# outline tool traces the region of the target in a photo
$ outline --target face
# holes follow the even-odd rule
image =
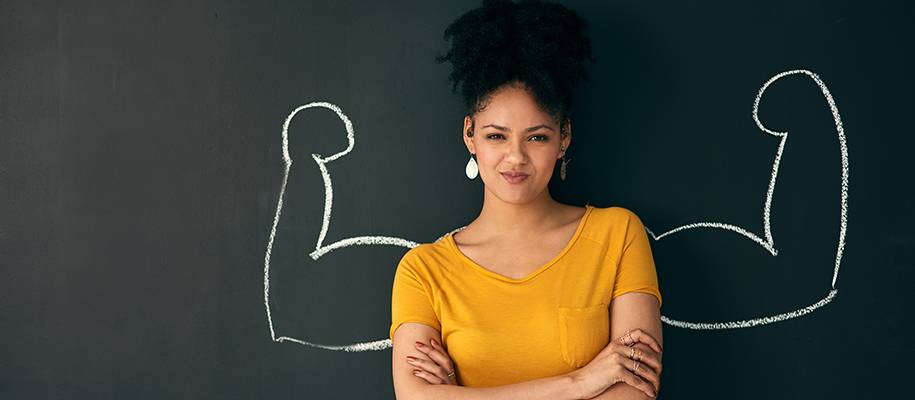
[[[514,203],[525,203],[533,200],[544,194],[558,160],[562,158],[561,147],[567,149],[571,139],[571,127],[567,122],[567,135],[560,136],[560,127],[536,102],[533,96],[523,88],[515,86],[505,86],[494,94],[486,107],[475,115],[473,121],[468,115],[464,121],[463,137],[469,151],[476,154],[479,172],[487,190],[504,201]],[[511,172],[525,174],[526,178],[518,180],[503,174]],[[465,133],[471,130],[473,124],[473,137],[468,137]]]

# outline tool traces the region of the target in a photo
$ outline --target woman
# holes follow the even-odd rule
[[[463,121],[462,138],[471,156],[465,171],[470,179],[481,177],[485,188],[482,209],[478,217],[467,226],[409,250],[398,264],[393,284],[391,338],[393,346],[392,372],[397,399],[602,399],[655,397],[660,387],[661,359],[660,293],[648,239],[639,217],[624,207],[567,206],[552,199],[547,186],[558,160],[566,164],[565,153],[571,141],[571,86],[584,76],[584,60],[591,58],[590,41],[584,34],[585,21],[562,5],[533,1],[484,1],[482,6],[461,16],[446,29],[444,36],[453,38],[451,51],[437,61],[451,61],[453,89],[461,82],[468,112]]]

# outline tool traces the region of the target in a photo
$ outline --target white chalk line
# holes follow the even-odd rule
[[[661,320],[670,325],[689,329],[706,330],[745,328],[782,321],[807,314],[831,302],[837,294],[836,285],[844,247],[847,227],[847,206],[849,165],[845,135],[838,109],[830,92],[818,75],[808,70],[799,69],[782,72],[772,77],[760,88],[753,103],[752,116],[758,127],[764,132],[781,138],[773,164],[769,184],[763,209],[763,217],[764,239],[738,226],[717,222],[701,222],[684,225],[658,235],[645,228],[655,241],[669,235],[690,229],[703,228],[711,228],[729,230],[745,236],[761,246],[774,256],[778,253],[774,243],[770,225],[770,210],[781,158],[788,136],[788,132],[778,132],[767,129],[758,118],[759,103],[765,91],[772,83],[785,76],[800,74],[808,75],[818,86],[826,99],[833,117],[840,146],[842,175],[840,205],[840,231],[832,280],[828,294],[821,300],[811,305],[794,311],[747,320],[719,322],[690,322],[673,319],[662,315]]]
[[[291,342],[322,349],[344,351],[368,351],[388,349],[392,346],[390,339],[386,339],[345,345],[323,345],[287,336],[277,336],[272,318],[269,294],[269,276],[272,248],[281,214],[286,187],[292,163],[288,147],[288,130],[291,122],[298,112],[313,107],[322,107],[334,111],[343,122],[347,132],[348,145],[346,149],[328,157],[311,154],[322,174],[325,190],[325,204],[321,230],[314,250],[308,255],[315,260],[334,250],[354,245],[395,245],[410,248],[417,247],[419,243],[401,238],[386,236],[362,236],[343,239],[328,245],[323,245],[330,222],[333,198],[332,182],[326,164],[347,154],[353,149],[355,142],[352,123],[339,107],[327,102],[313,102],[297,108],[288,115],[283,125],[282,134],[284,173],[276,210],[265,254],[264,269],[264,301],[271,338],[275,342]],[[763,131],[782,138],[775,159],[764,208],[764,220],[765,240],[745,229],[734,225],[716,222],[701,222],[681,226],[656,236],[646,226],[646,230],[656,241],[666,236],[685,230],[704,227],[730,230],[751,239],[775,256],[777,255],[769,223],[771,201],[774,191],[779,162],[787,137],[787,132],[776,132],[766,129],[757,118],[758,104],[765,90],[771,83],[784,76],[794,74],[806,74],[816,82],[826,97],[834,117],[842,153],[842,203],[840,239],[832,285],[832,289],[826,297],[813,305],[787,313],[747,320],[710,323],[700,323],[676,320],[662,316],[662,321],[674,326],[690,329],[729,329],[751,327],[785,320],[807,314],[831,301],[837,293],[835,286],[841,258],[846,228],[848,159],[845,138],[837,108],[827,88],[815,73],[805,70],[793,70],[778,74],[765,83],[756,96],[753,109],[753,119]],[[450,232],[456,232],[466,227],[459,227]]]
[[[829,291],[828,295],[814,304],[791,312],[776,315],[748,320],[711,323],[703,323],[687,322],[671,319],[662,315],[661,320],[670,325],[682,328],[698,330],[716,330],[746,328],[778,322],[808,314],[832,301],[838,291],[834,289]]]
[[[352,123],[339,107],[333,104],[325,102],[313,102],[297,108],[288,115],[283,125],[282,138],[283,159],[285,167],[276,211],[271,229],[265,256],[264,277],[264,301],[271,338],[275,342],[291,342],[327,350],[362,351],[382,350],[391,347],[390,339],[336,346],[318,344],[287,336],[277,336],[272,318],[269,295],[270,271],[270,262],[273,244],[281,214],[286,187],[292,164],[292,159],[289,153],[288,140],[288,131],[290,123],[297,113],[303,110],[314,107],[322,107],[334,111],[343,122],[347,132],[348,145],[345,150],[327,157],[322,157],[318,154],[311,154],[322,174],[325,188],[325,203],[322,227],[317,242],[315,251],[308,255],[316,260],[325,253],[335,249],[358,244],[376,245],[381,244],[391,244],[414,248],[418,243],[395,237],[377,236],[366,236],[344,239],[327,246],[321,246],[325,237],[329,226],[332,207],[333,193],[330,175],[327,169],[326,164],[349,153],[353,149],[355,141]]]

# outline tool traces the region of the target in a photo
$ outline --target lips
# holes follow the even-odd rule
[[[512,184],[519,183],[525,180],[528,176],[528,174],[521,173],[517,172],[514,173],[510,172],[502,172],[501,174],[506,181]]]

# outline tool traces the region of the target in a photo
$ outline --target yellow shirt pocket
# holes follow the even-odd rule
[[[579,368],[591,361],[609,342],[609,312],[608,305],[602,303],[596,305],[581,307],[558,307],[559,337],[562,359],[572,367]]]

